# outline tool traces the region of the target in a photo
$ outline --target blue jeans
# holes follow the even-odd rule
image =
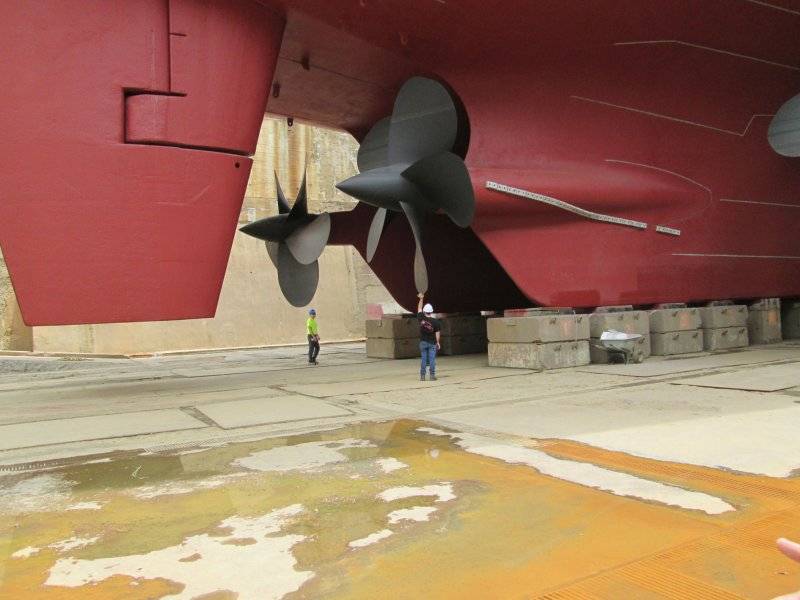
[[[436,344],[424,341],[420,341],[419,348],[420,346],[421,359],[420,374],[424,377],[426,370],[426,366],[430,365],[430,371],[431,375],[435,375],[436,366],[435,364],[437,347]]]

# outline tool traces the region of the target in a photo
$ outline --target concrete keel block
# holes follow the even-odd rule
[[[419,342],[418,338],[401,338],[397,339],[381,338],[368,338],[366,342],[366,353],[368,357],[377,358],[381,358],[400,359],[416,357],[420,357]]]
[[[440,353],[444,355],[458,355],[483,353],[487,351],[487,340],[485,335],[475,335],[463,336],[458,335],[454,336],[441,336],[441,348]]]
[[[651,333],[651,347],[652,355],[663,356],[677,355],[700,352],[703,350],[703,343],[704,337],[701,329],[658,333]]]
[[[651,311],[649,315],[650,321],[650,331],[653,333],[664,333],[678,331],[689,331],[701,328],[701,317],[698,308],[683,308],[676,308],[660,309]]]
[[[589,315],[590,329],[590,335],[594,338],[599,338],[605,330],[614,330],[634,334],[650,334],[649,316],[647,311],[643,311],[625,310],[626,311],[608,312],[596,312]]]
[[[726,305],[722,306],[713,306],[697,308],[701,315],[702,329],[714,329],[734,327],[746,327],[748,310],[746,306],[742,305]]]
[[[589,336],[589,320],[587,315],[547,315],[543,316],[518,317],[510,318],[491,318],[487,320],[488,341],[499,343],[548,343],[565,341],[588,340]]]
[[[749,346],[749,340],[747,326],[743,327],[705,328],[703,330],[703,346],[705,350],[720,350],[744,347]]]
[[[610,355],[602,346],[599,338],[590,338],[590,359],[593,364],[608,364]],[[634,362],[640,362],[651,355],[651,338],[649,333],[635,342],[635,348],[631,360]]]
[[[776,309],[780,310],[781,306],[781,302],[780,298],[764,298],[756,301],[750,304],[749,311],[767,311],[772,309]]]
[[[800,339],[800,301],[793,301],[782,303],[782,312],[781,316],[782,326],[782,334],[784,339]]]
[[[471,315],[467,316],[451,316],[439,318],[441,326],[441,336],[481,336],[486,337],[486,319],[480,315]]]
[[[779,306],[774,306],[766,310],[750,310],[748,316],[748,321],[747,325],[750,344],[765,344],[774,343],[782,341],[781,313]]]
[[[540,343],[488,343],[488,366],[531,369],[539,370],[571,367],[588,365],[590,362],[589,343],[586,339],[572,342]]]
[[[380,320],[366,320],[366,338],[395,339],[419,338],[419,320],[415,317],[405,317],[401,318],[384,318]]]

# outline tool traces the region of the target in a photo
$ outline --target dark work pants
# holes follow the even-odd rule
[[[436,344],[424,341],[420,341],[419,345],[421,356],[420,375],[424,376],[426,372],[426,366],[429,366],[430,372],[431,375],[435,375],[436,369],[436,354],[437,348]]]
[[[315,362],[320,350],[320,345],[318,340],[313,336],[309,334],[308,336],[308,341],[309,347],[308,352],[309,362]]]

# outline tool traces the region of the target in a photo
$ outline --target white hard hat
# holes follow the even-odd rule
[[[433,312],[433,308],[431,304],[429,303],[428,303],[424,305],[423,309],[423,313],[431,313]]]

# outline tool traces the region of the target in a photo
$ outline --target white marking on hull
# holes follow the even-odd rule
[[[763,255],[726,254],[698,253],[673,253],[672,256],[701,257],[730,258],[766,259],[777,259],[800,260],[800,256]]]
[[[676,172],[652,165],[633,162],[615,159],[606,159],[605,162],[635,166],[654,170],[678,177],[703,189],[708,192],[710,199],[713,199],[713,191],[708,187],[695,180]]]
[[[755,57],[711,47],[691,43],[678,40],[649,40],[643,41],[618,42],[613,45],[617,46],[650,45],[671,44],[684,46],[711,52],[722,54],[753,61],[767,64],[796,71],[800,71],[800,67],[789,65]]]
[[[662,119],[703,128],[740,137],[746,136],[753,122],[757,118],[766,118],[773,117],[775,114],[754,114],[750,119],[742,132],[720,128],[702,123],[644,110],[590,98],[573,95],[570,98],[582,101],[596,104]]]
[[[794,208],[800,208],[800,205],[790,204],[786,203],[768,202],[761,201],[743,200],[723,198],[719,198],[721,202],[739,203],[747,204],[751,204],[772,206]]]
[[[765,2],[761,0],[744,0],[748,2],[783,12],[800,16],[800,11],[798,11],[784,7]]]
[[[486,181],[486,188],[533,200],[547,204],[592,220],[631,227],[639,229],[647,229],[646,223],[599,213],[587,210],[571,204],[551,197],[490,181]]]
[[[657,225],[656,230],[657,232],[677,236],[681,236],[681,230],[661,225]]]

